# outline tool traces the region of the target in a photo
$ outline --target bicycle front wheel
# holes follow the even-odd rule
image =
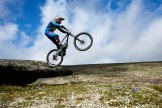
[[[63,55],[62,51],[56,50],[58,49],[54,49],[52,50],[48,53],[46,58],[47,62],[48,65],[53,67],[57,67],[58,66],[62,63],[63,59]]]
[[[79,34],[75,36],[74,43],[74,45],[77,50],[84,51],[88,50],[92,45],[93,41],[93,40],[92,36],[88,33],[84,32],[80,33]]]

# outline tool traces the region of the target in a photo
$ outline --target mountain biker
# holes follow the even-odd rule
[[[60,25],[63,20],[65,20],[63,17],[57,16],[54,18],[55,19],[50,22],[49,23],[46,28],[45,31],[45,35],[56,45],[57,49],[60,49],[62,45],[62,44],[59,39],[59,35],[54,33],[55,30],[57,29],[63,33],[68,33],[64,30],[62,30],[66,28],[62,25]]]

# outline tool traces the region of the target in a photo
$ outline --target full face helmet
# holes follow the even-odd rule
[[[55,21],[59,24],[61,24],[61,21],[66,20],[64,18],[60,16],[56,16],[54,19],[54,21]]]

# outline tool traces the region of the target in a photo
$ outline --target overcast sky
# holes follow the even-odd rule
[[[91,48],[84,52],[79,51],[74,48],[73,42],[73,38],[70,38],[69,46],[67,50],[67,54],[64,58],[63,64],[69,65],[80,64],[107,63],[131,62],[152,61],[162,61],[162,4],[162,0],[0,0],[0,59],[18,59],[33,60],[46,61],[46,56],[48,52],[56,47],[44,34],[45,29],[48,23],[57,15],[63,16],[66,20],[61,23],[69,28],[74,35],[78,34],[80,32],[89,32],[93,36],[94,42]],[[55,32],[59,35],[61,40],[65,35],[57,31]]]

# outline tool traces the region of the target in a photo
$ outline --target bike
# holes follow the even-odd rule
[[[93,44],[93,40],[92,36],[88,33],[86,32],[82,32],[78,34],[75,37],[67,28],[63,28],[65,29],[67,33],[64,38],[63,38],[61,42],[62,42],[62,45],[60,49],[59,50],[57,49],[53,49],[50,51],[49,52],[47,55],[46,59],[49,66],[56,67],[60,65],[61,65],[61,64],[63,61],[64,53],[65,53],[68,46],[68,42],[69,36],[73,37],[74,39],[74,45],[77,50],[81,51],[85,51],[89,49],[92,45]],[[66,38],[66,42],[65,40]]]

